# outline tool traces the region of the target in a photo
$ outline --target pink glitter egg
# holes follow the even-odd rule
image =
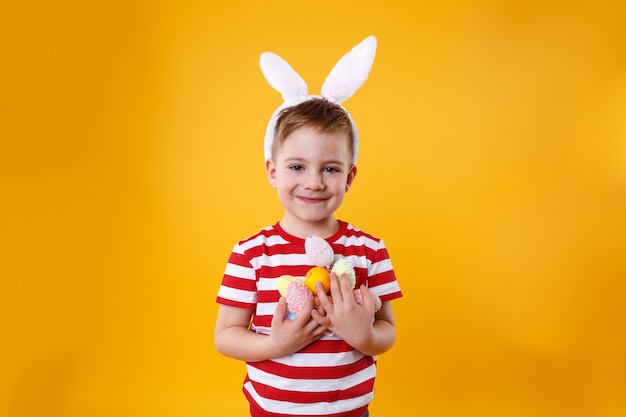
[[[360,289],[357,289],[353,290],[353,295],[357,304],[361,305],[363,302],[363,298]],[[375,311],[379,311],[382,306],[382,302],[379,296],[378,296],[374,294],[374,301]]]
[[[305,243],[305,249],[306,253],[313,264],[320,267],[328,267],[333,263],[334,257],[334,253],[332,248],[329,243],[325,240],[318,236],[313,235],[306,238]]]
[[[286,293],[285,297],[289,311],[297,315],[302,311],[307,302],[309,297],[313,297],[311,291],[305,286],[301,282],[293,281],[288,284],[286,289]]]

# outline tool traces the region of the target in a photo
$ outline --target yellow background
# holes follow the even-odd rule
[[[362,139],[359,175],[338,216],[386,239],[405,297],[394,303],[399,337],[393,350],[381,356],[376,398],[371,407],[373,416],[626,416],[626,215],[626,9],[622,1],[428,1],[322,2],[153,1],[37,2],[3,5],[0,19],[2,52],[1,79],[0,217],[1,330],[0,415],[10,417],[245,416],[247,407],[240,391],[244,365],[216,354],[212,341],[216,292],[233,243],[280,218],[281,209],[263,171],[262,138],[269,115],[280,103],[280,95],[269,87],[258,69],[259,54],[268,49],[286,58],[316,93],[336,60],[370,33],[379,37],[379,50],[368,82],[345,104],[357,121]]]

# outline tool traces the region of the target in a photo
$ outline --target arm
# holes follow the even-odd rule
[[[253,310],[224,305],[220,306],[215,328],[214,339],[217,350],[224,355],[232,358],[250,362],[266,360],[286,356],[299,350],[321,337],[326,329],[311,318],[310,312],[313,308],[313,302],[312,298],[296,319],[292,321],[285,318],[287,308],[285,300],[282,296],[277,305],[271,325],[270,335],[257,334],[248,328],[253,314]]]
[[[363,302],[360,306],[355,301],[347,279],[343,273],[341,278],[331,277],[330,289],[333,301],[330,301],[321,288],[318,292],[318,297],[323,311],[312,310],[311,316],[321,325],[326,327],[362,353],[370,356],[384,353],[392,347],[395,341],[395,328],[393,312],[390,302],[383,302],[380,310],[376,313],[372,294],[363,285],[359,289],[363,295]]]

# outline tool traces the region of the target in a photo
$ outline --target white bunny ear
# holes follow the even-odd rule
[[[377,43],[377,39],[373,36],[369,36],[356,46],[349,52],[340,59],[328,75],[322,87],[321,95],[333,102],[340,104],[349,98],[360,88],[367,78],[371,69],[375,55]]]
[[[269,52],[265,52],[261,54],[260,61],[261,70],[267,80],[272,87],[281,93],[284,101],[297,97],[307,96],[308,92],[307,85],[300,75],[296,73],[290,65],[286,61],[276,54]]]

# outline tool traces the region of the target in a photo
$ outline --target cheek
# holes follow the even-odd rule
[[[333,190],[336,190],[336,192],[345,192],[347,187],[347,178],[343,176],[339,178],[333,178],[332,181],[328,182],[328,183]]]
[[[297,186],[298,182],[298,178],[297,175],[290,171],[285,171],[287,172],[282,173],[279,179],[278,183],[280,188],[287,189],[293,188],[293,187]]]

